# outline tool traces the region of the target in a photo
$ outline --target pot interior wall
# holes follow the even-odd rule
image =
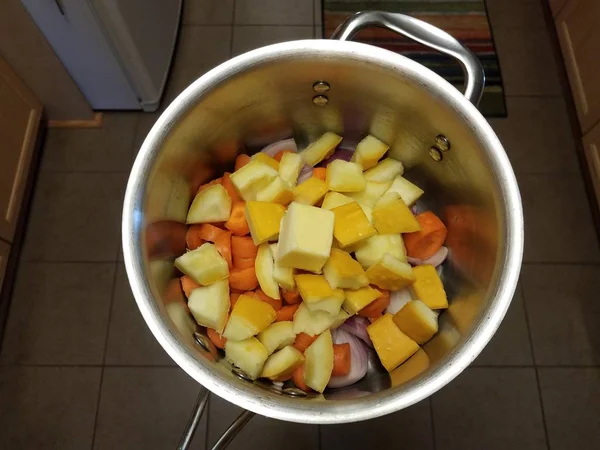
[[[176,120],[158,125],[169,130],[158,139],[144,144],[155,156],[151,160],[139,224],[142,243],[150,239],[172,242],[173,236],[162,235],[160,223],[166,221],[184,222],[192,194],[198,186],[226,170],[231,171],[235,157],[239,151],[254,152],[274,141],[293,137],[301,148],[324,132],[333,131],[345,137],[344,145],[351,145],[370,133],[390,145],[390,155],[405,163],[407,177],[426,191],[421,205],[438,213],[447,222],[450,253],[443,275],[451,307],[440,315],[440,331],[409,364],[405,364],[390,375],[379,369],[375,360],[366,379],[350,388],[325,393],[326,400],[335,401],[373,395],[386,389],[403,390],[433,369],[466,340],[481,321],[493,296],[505,250],[501,244],[505,227],[499,188],[499,176],[481,146],[479,133],[459,112],[438,94],[443,86],[429,85],[397,70],[347,55],[333,57],[324,51],[256,63],[178,104],[182,111]],[[231,368],[217,357],[213,348],[206,351],[193,342],[191,330],[178,318],[170,322],[167,304],[173,302],[174,273],[172,262],[177,255],[167,249],[157,256],[144,251],[142,255],[147,279],[157,303],[171,329],[197,364],[206,365],[232,383],[268,396],[279,395],[260,383],[253,386],[231,374]],[[452,146],[440,162],[435,162],[428,153],[438,134],[446,136]],[[313,83],[325,80],[330,86],[327,106],[315,106]],[[308,399],[291,399],[302,403]]]

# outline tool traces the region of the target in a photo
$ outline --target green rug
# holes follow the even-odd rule
[[[329,38],[332,33],[344,20],[355,12],[367,10],[379,10],[407,14],[427,22],[449,33],[469,48],[479,59],[483,65],[486,77],[486,85],[479,108],[485,117],[506,117],[506,107],[501,73],[484,0],[392,0],[380,1],[358,0],[322,0],[323,18],[323,36]],[[464,80],[461,68],[455,60],[390,31],[377,28],[371,28],[358,33],[355,40],[387,49],[406,56],[424,65],[440,75],[461,90]]]

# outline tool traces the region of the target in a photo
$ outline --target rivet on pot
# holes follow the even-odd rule
[[[446,152],[450,150],[451,146],[451,145],[449,141],[444,135],[441,134],[436,136],[436,147],[440,149],[441,151]]]
[[[287,389],[283,389],[283,393],[289,396],[296,397],[305,397],[307,396],[306,392],[303,391],[297,388],[285,388]]]
[[[442,161],[443,157],[442,152],[436,147],[431,147],[429,150],[429,154],[432,159],[437,162],[438,162]]]
[[[313,98],[313,102],[316,106],[323,107],[327,105],[329,100],[328,101],[328,97],[324,95],[318,95],[314,97]]]
[[[316,93],[321,94],[323,94],[327,92],[330,88],[330,84],[324,81],[318,81],[313,84],[313,89]]]
[[[204,349],[206,351],[210,352],[210,348],[207,342],[206,341],[207,338],[201,334],[197,332],[194,332],[194,339],[198,345]]]

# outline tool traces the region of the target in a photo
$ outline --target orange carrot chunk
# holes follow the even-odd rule
[[[245,154],[241,154],[236,157],[234,170],[236,171],[243,167],[250,162],[251,158],[247,155]]]
[[[343,376],[347,375],[350,371],[351,367],[351,355],[350,346],[347,342],[342,344],[333,344],[334,356],[334,364],[331,376]]]
[[[215,346],[220,349],[224,349],[227,339],[220,335],[219,335],[217,331],[211,328],[207,328],[207,334],[208,338],[212,341]],[[335,371],[335,367],[334,365],[334,369]]]
[[[231,288],[246,291],[255,290],[258,286],[258,282],[255,271],[254,267],[244,269],[240,269],[234,268],[230,270],[229,277],[229,284]]]
[[[282,294],[283,298],[288,305],[301,303],[302,299],[300,295],[297,291],[288,291],[282,290]]]
[[[279,310],[277,312],[276,322],[285,321],[292,321],[294,315],[296,311],[299,307],[299,305],[289,305],[284,307],[283,307]]]
[[[312,174],[313,177],[320,179],[324,181],[326,180],[326,168],[318,167],[319,168],[314,168]]]
[[[427,211],[415,216],[421,227],[421,230],[413,233],[407,233],[403,235],[404,241],[408,256],[422,260],[426,260],[432,256],[442,247],[447,235],[447,230],[444,224],[432,211]]]
[[[232,182],[230,178],[230,174],[229,172],[225,172],[222,180],[222,184],[223,186],[226,190],[231,199],[232,203],[235,203],[243,200],[237,191]]]
[[[302,390],[306,392],[310,392],[312,390],[305,384],[304,377],[304,366],[302,365],[295,369],[292,376],[294,382],[296,386],[297,387]]]
[[[371,317],[377,317],[381,316],[390,303],[390,291],[378,288],[374,288],[382,294],[379,297],[358,312],[359,316],[370,318]]]
[[[197,283],[190,277],[186,275],[185,275],[181,277],[180,276],[181,287],[187,298],[189,298],[191,294],[192,291],[197,288],[201,287],[202,286]]]
[[[231,232],[226,232],[217,236],[214,242],[217,250],[221,255],[227,262],[230,269],[233,269],[232,257],[231,236]]]
[[[258,296],[259,299],[271,305],[275,310],[276,311],[278,311],[282,309],[282,303],[281,299],[274,299],[265,294],[263,290],[259,288],[254,291]]]
[[[293,151],[288,149],[283,149],[285,150],[280,150],[279,152],[275,154],[274,159],[279,162],[280,162],[282,158],[285,153],[294,153]]]
[[[218,236],[228,232],[220,228],[211,224],[205,223],[203,224],[196,224],[189,227],[188,234],[193,233],[197,239],[202,239],[206,241],[214,243]]]
[[[225,223],[225,227],[229,230],[234,234],[238,236],[245,236],[250,232],[248,224],[245,215],[245,202],[237,202],[233,204],[229,220]]]
[[[301,352],[304,353],[307,348],[318,338],[319,335],[311,336],[301,331],[296,337],[292,347],[294,347]]]

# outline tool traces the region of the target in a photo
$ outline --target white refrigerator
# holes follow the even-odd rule
[[[97,110],[135,110],[154,111],[158,108],[168,75],[175,46],[181,11],[182,0],[20,0],[23,4],[93,108]]]

